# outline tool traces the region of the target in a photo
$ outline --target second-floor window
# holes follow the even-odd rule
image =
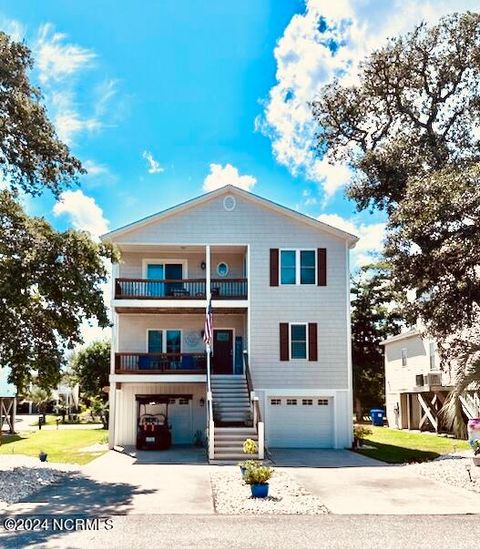
[[[316,263],[316,250],[281,250],[280,255],[280,283],[283,285],[315,285],[317,268]]]
[[[401,351],[401,361],[402,367],[408,366],[407,365],[407,350],[406,348],[402,348]]]

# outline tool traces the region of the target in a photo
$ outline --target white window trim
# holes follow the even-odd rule
[[[316,286],[318,282],[317,250],[309,248],[279,248],[279,285],[284,286]],[[315,279],[314,283],[310,284],[301,284],[301,259],[300,261],[302,251],[309,251],[314,252],[314,271]],[[295,284],[290,284],[282,283],[281,279],[282,269],[282,252],[284,251],[295,252]]]
[[[150,259],[146,258],[142,260],[142,278],[147,279],[147,275],[148,265],[156,265],[163,264],[161,265],[176,264],[182,264],[182,279],[188,279],[188,260],[174,259],[168,259],[158,258]]]
[[[289,360],[294,361],[307,362],[309,359],[309,336],[308,323],[304,322],[289,322],[289,334],[288,332],[289,340]],[[293,325],[295,326],[300,325],[305,326],[306,334],[306,355],[305,359],[301,358],[292,358],[292,345],[291,326]]]
[[[180,331],[180,355],[183,351],[183,331],[182,329],[171,327],[173,328],[150,328],[146,330],[146,351],[148,354],[149,333],[153,331],[158,332],[162,332],[162,349],[161,353],[164,354],[166,353],[167,343],[166,331]]]

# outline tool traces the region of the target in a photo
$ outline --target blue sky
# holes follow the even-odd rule
[[[268,198],[359,234],[362,238],[355,255],[354,265],[366,262],[369,251],[380,249],[385,219],[379,214],[355,213],[354,205],[345,199],[343,190],[350,173],[344,166],[332,165],[312,154],[313,129],[307,107],[321,86],[340,73],[354,79],[355,66],[365,54],[382,44],[387,36],[408,31],[422,19],[433,21],[451,9],[450,1],[325,0],[234,0],[133,2],[106,0],[72,2],[45,0],[41,2],[0,0],[0,27],[29,44],[38,63],[31,77],[39,84],[57,130],[88,169],[80,191],[66,193],[57,205],[51,196],[25,200],[29,213],[45,216],[60,229],[69,226],[85,228],[96,234],[132,221],[226,183],[237,184]],[[476,0],[458,0],[457,10],[475,9]]]

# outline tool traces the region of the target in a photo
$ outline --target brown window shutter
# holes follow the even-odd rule
[[[279,286],[279,249],[270,249],[270,286]]]
[[[280,323],[280,361],[289,361],[289,323]]]
[[[308,353],[308,357],[309,361],[318,361],[318,336],[317,323],[308,323],[308,343],[309,341],[308,348],[309,346]]]
[[[317,248],[317,282],[318,286],[327,286],[327,252],[326,248]]]

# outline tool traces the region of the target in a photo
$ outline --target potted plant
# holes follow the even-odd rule
[[[368,428],[361,425],[354,425],[354,433],[353,448],[355,449],[361,447],[363,444],[365,437],[371,434],[372,434],[372,430]]]
[[[41,462],[46,462],[47,460],[48,455],[45,452],[41,451],[38,456]]]
[[[268,480],[273,476],[273,468],[256,463],[257,465],[247,468],[244,477],[246,484],[250,485],[252,497],[257,498],[264,498],[268,496],[269,485]]]
[[[251,455],[256,454],[258,450],[257,443],[252,439],[249,438],[244,441],[243,446],[243,453]],[[238,463],[243,477],[247,469],[258,462],[254,460],[250,460],[246,460]]]

